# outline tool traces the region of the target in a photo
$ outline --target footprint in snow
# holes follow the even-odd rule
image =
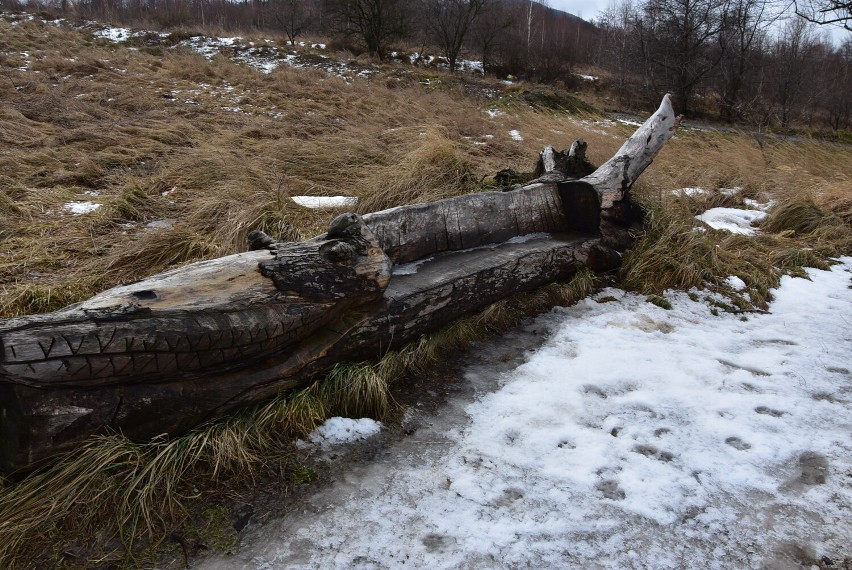
[[[740,437],[733,436],[726,438],[725,443],[738,450],[742,451],[750,449],[751,445],[744,441]]]
[[[674,455],[670,452],[660,450],[654,446],[646,444],[639,444],[633,447],[633,451],[642,455],[653,458],[663,462],[670,462],[674,459]]]
[[[840,401],[833,394],[826,392],[818,392],[811,394],[811,398],[816,401],[823,401],[831,403],[839,403]]]
[[[444,552],[455,543],[455,539],[443,534],[439,534],[432,532],[423,537],[423,545],[431,552]]]
[[[497,508],[506,507],[523,498],[524,494],[522,490],[515,488],[507,488],[502,492],[501,496],[493,500],[490,505]]]
[[[799,344],[794,341],[786,339],[779,339],[761,339],[753,341],[752,344],[757,346],[768,345],[796,346]]]
[[[785,412],[770,408],[766,406],[758,406],[753,410],[757,413],[763,415],[768,415],[774,417],[779,417],[784,416]]]
[[[598,386],[590,385],[585,385],[583,388],[584,393],[590,395],[596,396],[602,399],[607,399],[607,395],[605,391]]]
[[[818,452],[808,451],[801,454],[798,461],[801,471],[799,481],[805,485],[818,485],[825,484],[829,465],[827,458]]]
[[[782,486],[780,490],[796,492],[801,492],[812,486],[822,485],[826,483],[828,477],[829,463],[827,458],[823,455],[814,451],[807,451],[800,454],[796,460],[799,475]]]
[[[606,499],[615,500],[622,500],[626,498],[626,494],[623,489],[620,488],[617,481],[609,479],[597,483],[596,489],[601,492]]]
[[[770,373],[748,366],[738,364],[722,359],[717,359],[718,362],[724,366],[729,369],[736,370],[742,370],[750,373],[755,376],[759,376],[766,377],[770,376]]]
[[[582,387],[583,393],[589,395],[605,399],[611,396],[621,396],[637,390],[639,388],[638,385],[628,382],[622,382],[615,385],[609,386],[605,388],[595,385],[587,384]]]

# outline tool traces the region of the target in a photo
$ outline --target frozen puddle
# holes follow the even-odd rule
[[[474,387],[452,399],[410,435],[398,438],[374,462],[342,466],[334,484],[319,489],[284,518],[248,527],[240,553],[198,561],[197,568],[655,568],[808,568],[824,558],[841,562],[852,544],[852,357],[848,354],[852,329],[852,257],[830,271],[809,271],[813,281],[785,277],[768,314],[711,316],[708,305],[690,301],[685,294],[668,295],[674,309],[666,311],[636,295],[610,289],[567,309],[558,309],[516,334],[515,342],[532,327],[549,331],[548,340],[521,365],[500,369],[499,353],[487,353],[488,343],[478,346],[491,367],[468,368],[463,384]]]

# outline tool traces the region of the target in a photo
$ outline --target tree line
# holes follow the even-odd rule
[[[548,6],[544,0],[37,0],[30,0],[25,7],[73,13],[80,17],[139,25],[151,24],[163,27],[205,27],[227,31],[257,30],[282,34],[291,44],[308,35],[332,38],[334,46],[384,59],[401,45],[418,53],[439,53],[451,71],[458,69],[462,56],[481,62],[482,69],[504,77],[508,75],[576,87],[581,80],[572,73],[578,65],[600,70],[599,85],[628,106],[651,106],[666,92],[672,92],[683,112],[737,122],[784,128],[797,124],[815,128],[852,129],[852,33],[838,46],[829,41],[820,24],[850,27],[852,0],[796,0],[800,3],[779,5],[779,0],[615,0],[594,24]],[[20,0],[1,0],[7,5]]]
[[[614,90],[620,97],[631,99],[649,92],[670,91],[677,97],[680,109],[688,113],[705,113],[729,122],[744,121],[761,126],[788,127],[795,123],[817,128],[828,127],[835,130],[852,128],[852,34],[847,33],[842,45],[834,46],[817,19],[808,18],[803,4],[792,14],[771,0],[647,0],[643,2],[620,0],[608,9],[599,22],[602,35],[594,62],[611,73]]]

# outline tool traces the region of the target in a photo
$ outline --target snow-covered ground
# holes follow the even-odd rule
[[[467,383],[488,381],[490,388],[472,398],[452,400],[413,434],[396,440],[376,461],[356,468],[343,466],[335,484],[317,492],[284,518],[249,528],[239,553],[200,561],[198,568],[799,568],[852,555],[852,275],[852,257],[828,271],[809,270],[810,280],[785,277],[768,314],[711,314],[711,307],[680,292],[667,295],[674,308],[666,311],[637,295],[610,288],[567,309],[557,309],[526,327],[548,333],[548,340],[521,364],[506,371],[467,372]]]

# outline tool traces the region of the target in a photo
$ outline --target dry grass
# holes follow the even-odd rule
[[[200,491],[237,474],[242,479],[252,479],[288,453],[288,442],[316,427],[326,416],[321,403],[311,400],[309,395],[299,393],[280,397],[252,412],[203,426],[184,436],[139,444],[117,435],[94,438],[47,470],[0,491],[0,562],[5,567],[27,567],[27,559],[41,563],[65,559],[71,566],[78,557],[82,563],[99,559],[128,561],[140,552],[138,544],[153,548],[188,518],[187,501],[201,497]]]
[[[770,298],[770,289],[776,287],[783,273],[805,276],[802,267],[828,268],[827,258],[852,253],[852,228],[849,217],[852,190],[846,170],[852,159],[852,149],[813,142],[767,142],[739,135],[697,134],[685,133],[664,150],[654,167],[643,178],[636,192],[647,213],[646,230],[626,257],[621,272],[622,285],[646,293],[660,293],[668,288],[709,288],[729,295],[738,309],[765,308]],[[722,231],[696,232],[694,216],[712,207],[743,207],[744,198],[776,202],[757,236],[741,236]],[[740,278],[747,284],[747,296],[733,292],[723,282],[731,274]],[[704,187],[709,193],[691,197],[672,195],[671,188]],[[733,187],[743,188],[741,193],[732,195],[718,190]],[[686,145],[696,145],[701,152],[687,154]]]
[[[82,298],[96,291],[158,272],[168,266],[244,250],[246,233],[258,228],[282,239],[299,239],[320,233],[337,212],[304,209],[288,199],[291,195],[350,195],[360,197],[362,211],[449,196],[478,189],[480,181],[506,166],[529,171],[543,136],[517,143],[507,133],[532,112],[490,119],[482,110],[482,98],[467,95],[463,84],[448,82],[432,90],[415,82],[387,85],[380,80],[348,82],[321,72],[282,67],[267,75],[219,56],[210,61],[184,49],[130,50],[67,28],[34,22],[0,20],[1,50],[15,55],[0,62],[0,96],[4,102],[0,118],[0,170],[3,174],[0,210],[4,214],[0,237],[0,317],[54,309],[56,298],[72,302],[79,297],[51,294],[51,302],[32,298],[49,291],[79,290]],[[63,209],[70,201],[93,201],[103,205],[97,212],[76,217]],[[151,229],[150,222],[167,222],[173,229]]]

